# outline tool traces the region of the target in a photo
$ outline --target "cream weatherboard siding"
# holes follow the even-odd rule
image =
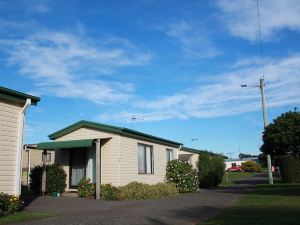
[[[118,186],[120,177],[119,174],[119,135],[112,134],[104,132],[90,128],[80,128],[55,140],[56,141],[78,140],[81,139],[95,139],[99,138],[101,139],[105,139],[109,138],[109,140],[102,140],[101,145],[101,183],[111,183]],[[69,182],[68,184],[70,171],[69,162],[69,151],[65,149],[56,151],[56,161],[62,164],[64,168],[67,173],[67,190],[69,187]]]
[[[1,99],[0,100],[0,192],[3,192],[11,194],[16,194],[16,164],[18,144],[19,114],[23,105]]]
[[[167,158],[166,155],[166,149],[173,149],[173,154],[175,158],[177,155],[177,148],[172,147],[165,145],[157,144],[152,142],[148,142],[122,136],[120,138],[120,185],[122,186],[127,184],[133,181],[144,182],[150,184],[154,184],[160,182],[164,182],[166,173]],[[154,174],[138,174],[138,143],[142,144],[149,145],[153,146],[154,170]]]

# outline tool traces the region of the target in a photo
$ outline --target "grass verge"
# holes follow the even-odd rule
[[[226,186],[231,185],[237,184],[236,183],[236,181],[246,179],[251,177],[255,175],[257,173],[251,172],[229,172],[228,174],[224,174],[222,181],[220,185]],[[227,177],[228,175],[228,179]]]
[[[0,224],[6,224],[15,222],[19,222],[31,220],[42,218],[52,217],[57,215],[56,213],[42,212],[29,212],[21,211],[23,212],[18,212],[7,216],[1,217],[0,218]]]
[[[300,224],[300,184],[276,184],[272,186],[266,185],[256,185],[251,192],[244,197],[237,203],[233,206],[225,210],[220,214],[201,224],[210,225],[240,225],[244,224],[259,225],[263,224],[282,225],[291,225]]]

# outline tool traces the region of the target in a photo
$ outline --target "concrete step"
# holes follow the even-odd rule
[[[66,192],[62,193],[62,195],[60,196],[65,197],[79,197],[79,195],[77,191],[69,191],[71,192]]]

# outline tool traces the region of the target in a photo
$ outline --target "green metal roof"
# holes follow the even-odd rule
[[[124,128],[98,123],[82,120],[65,128],[53,133],[47,136],[52,140],[54,140],[69,133],[73,132],[73,131],[83,127],[92,128],[98,130],[104,131],[109,133],[118,134],[124,136],[133,138],[152,142],[169,145],[169,146],[178,147],[183,144],[180,143],[165,139],[151,135],[140,132],[126,128]]]
[[[183,151],[197,154],[201,154],[205,153],[211,155],[219,155],[212,152],[210,152],[206,150],[200,150],[192,148],[184,147],[183,147],[179,150]]]
[[[37,149],[42,149],[40,150],[47,149],[51,149],[68,148],[73,148],[88,147],[92,146],[93,142],[94,139],[83,139],[81,140],[77,140],[61,141],[43,142],[38,144],[37,147]]]
[[[38,103],[40,100],[40,98],[35,96],[30,95],[17,91],[0,86],[0,98],[16,102],[21,103],[25,103],[27,98],[31,99],[31,104],[33,105],[37,105],[37,101]]]

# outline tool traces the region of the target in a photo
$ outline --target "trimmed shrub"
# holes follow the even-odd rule
[[[116,187],[110,184],[103,184],[102,186],[101,184],[101,188],[100,195],[101,199],[108,200],[118,200],[119,196],[119,189]]]
[[[206,187],[217,186],[222,182],[222,178],[224,174],[225,168],[224,158],[221,156],[211,156],[207,154],[200,154],[202,155],[199,155],[198,165],[197,163],[198,168],[199,186],[202,187]]]
[[[66,185],[66,178],[67,176],[65,170],[60,165],[56,164],[51,164],[46,167],[47,174],[46,179],[47,180],[46,185],[46,189],[48,193],[57,192],[62,193],[65,191]]]
[[[214,186],[218,186],[222,181],[223,175],[224,177],[225,170],[225,166],[224,157],[222,156],[214,155],[216,156],[212,156],[212,159],[211,157],[214,167]]]
[[[65,191],[66,183],[66,173],[62,167],[63,166],[61,166],[57,164],[46,165],[46,171],[47,175],[46,178],[46,191],[47,193],[56,192],[62,193]],[[41,192],[42,178],[43,167],[41,166],[37,166],[32,169],[30,176],[31,180],[31,182],[30,186],[33,191],[38,194]]]
[[[166,178],[167,182],[173,183],[176,187],[178,189],[179,193],[196,193],[198,189],[198,178],[196,170],[191,167],[193,166],[189,164],[189,163],[178,160],[173,160],[169,162],[168,162],[166,170]]]
[[[91,180],[92,179],[83,177],[80,181],[78,185],[78,192],[80,197],[89,198],[94,198],[95,196],[95,184],[91,182]]]
[[[43,167],[41,166],[36,166],[31,170],[30,177],[30,188],[34,193],[39,194],[40,194],[41,190],[42,181],[42,177]]]
[[[1,192],[0,195],[0,216],[3,216],[14,213],[21,210],[24,206],[24,202],[17,197],[17,196],[6,194]]]
[[[153,185],[154,189],[156,189],[159,194],[159,197],[166,196],[176,195],[178,194],[178,190],[174,184],[170,183],[159,183],[155,185]]]
[[[283,156],[279,157],[279,165],[280,169],[281,177],[282,182],[287,183],[300,183],[300,160],[294,156],[286,155],[287,156]]]
[[[198,168],[199,186],[202,187],[206,187],[213,186],[214,182],[213,165],[209,155],[207,154],[201,154],[200,156],[199,154],[198,164]]]
[[[117,196],[118,200],[126,200],[133,199],[137,200],[144,199],[157,199],[168,196],[173,195],[177,195],[178,191],[175,185],[166,183],[160,183],[153,185],[151,185],[143,183],[136,182],[132,182],[124,186],[119,188]]]
[[[255,162],[250,160],[251,161],[249,161],[242,163],[241,168],[243,171],[248,172],[256,172],[260,173],[261,172],[261,168],[260,165]]]
[[[127,186],[120,187],[118,197],[119,200],[132,199],[137,199],[135,200],[144,199],[148,199],[152,197],[153,193],[153,190],[151,194],[150,185],[148,184],[136,182],[132,182],[126,185]],[[154,199],[156,197],[155,195]]]

